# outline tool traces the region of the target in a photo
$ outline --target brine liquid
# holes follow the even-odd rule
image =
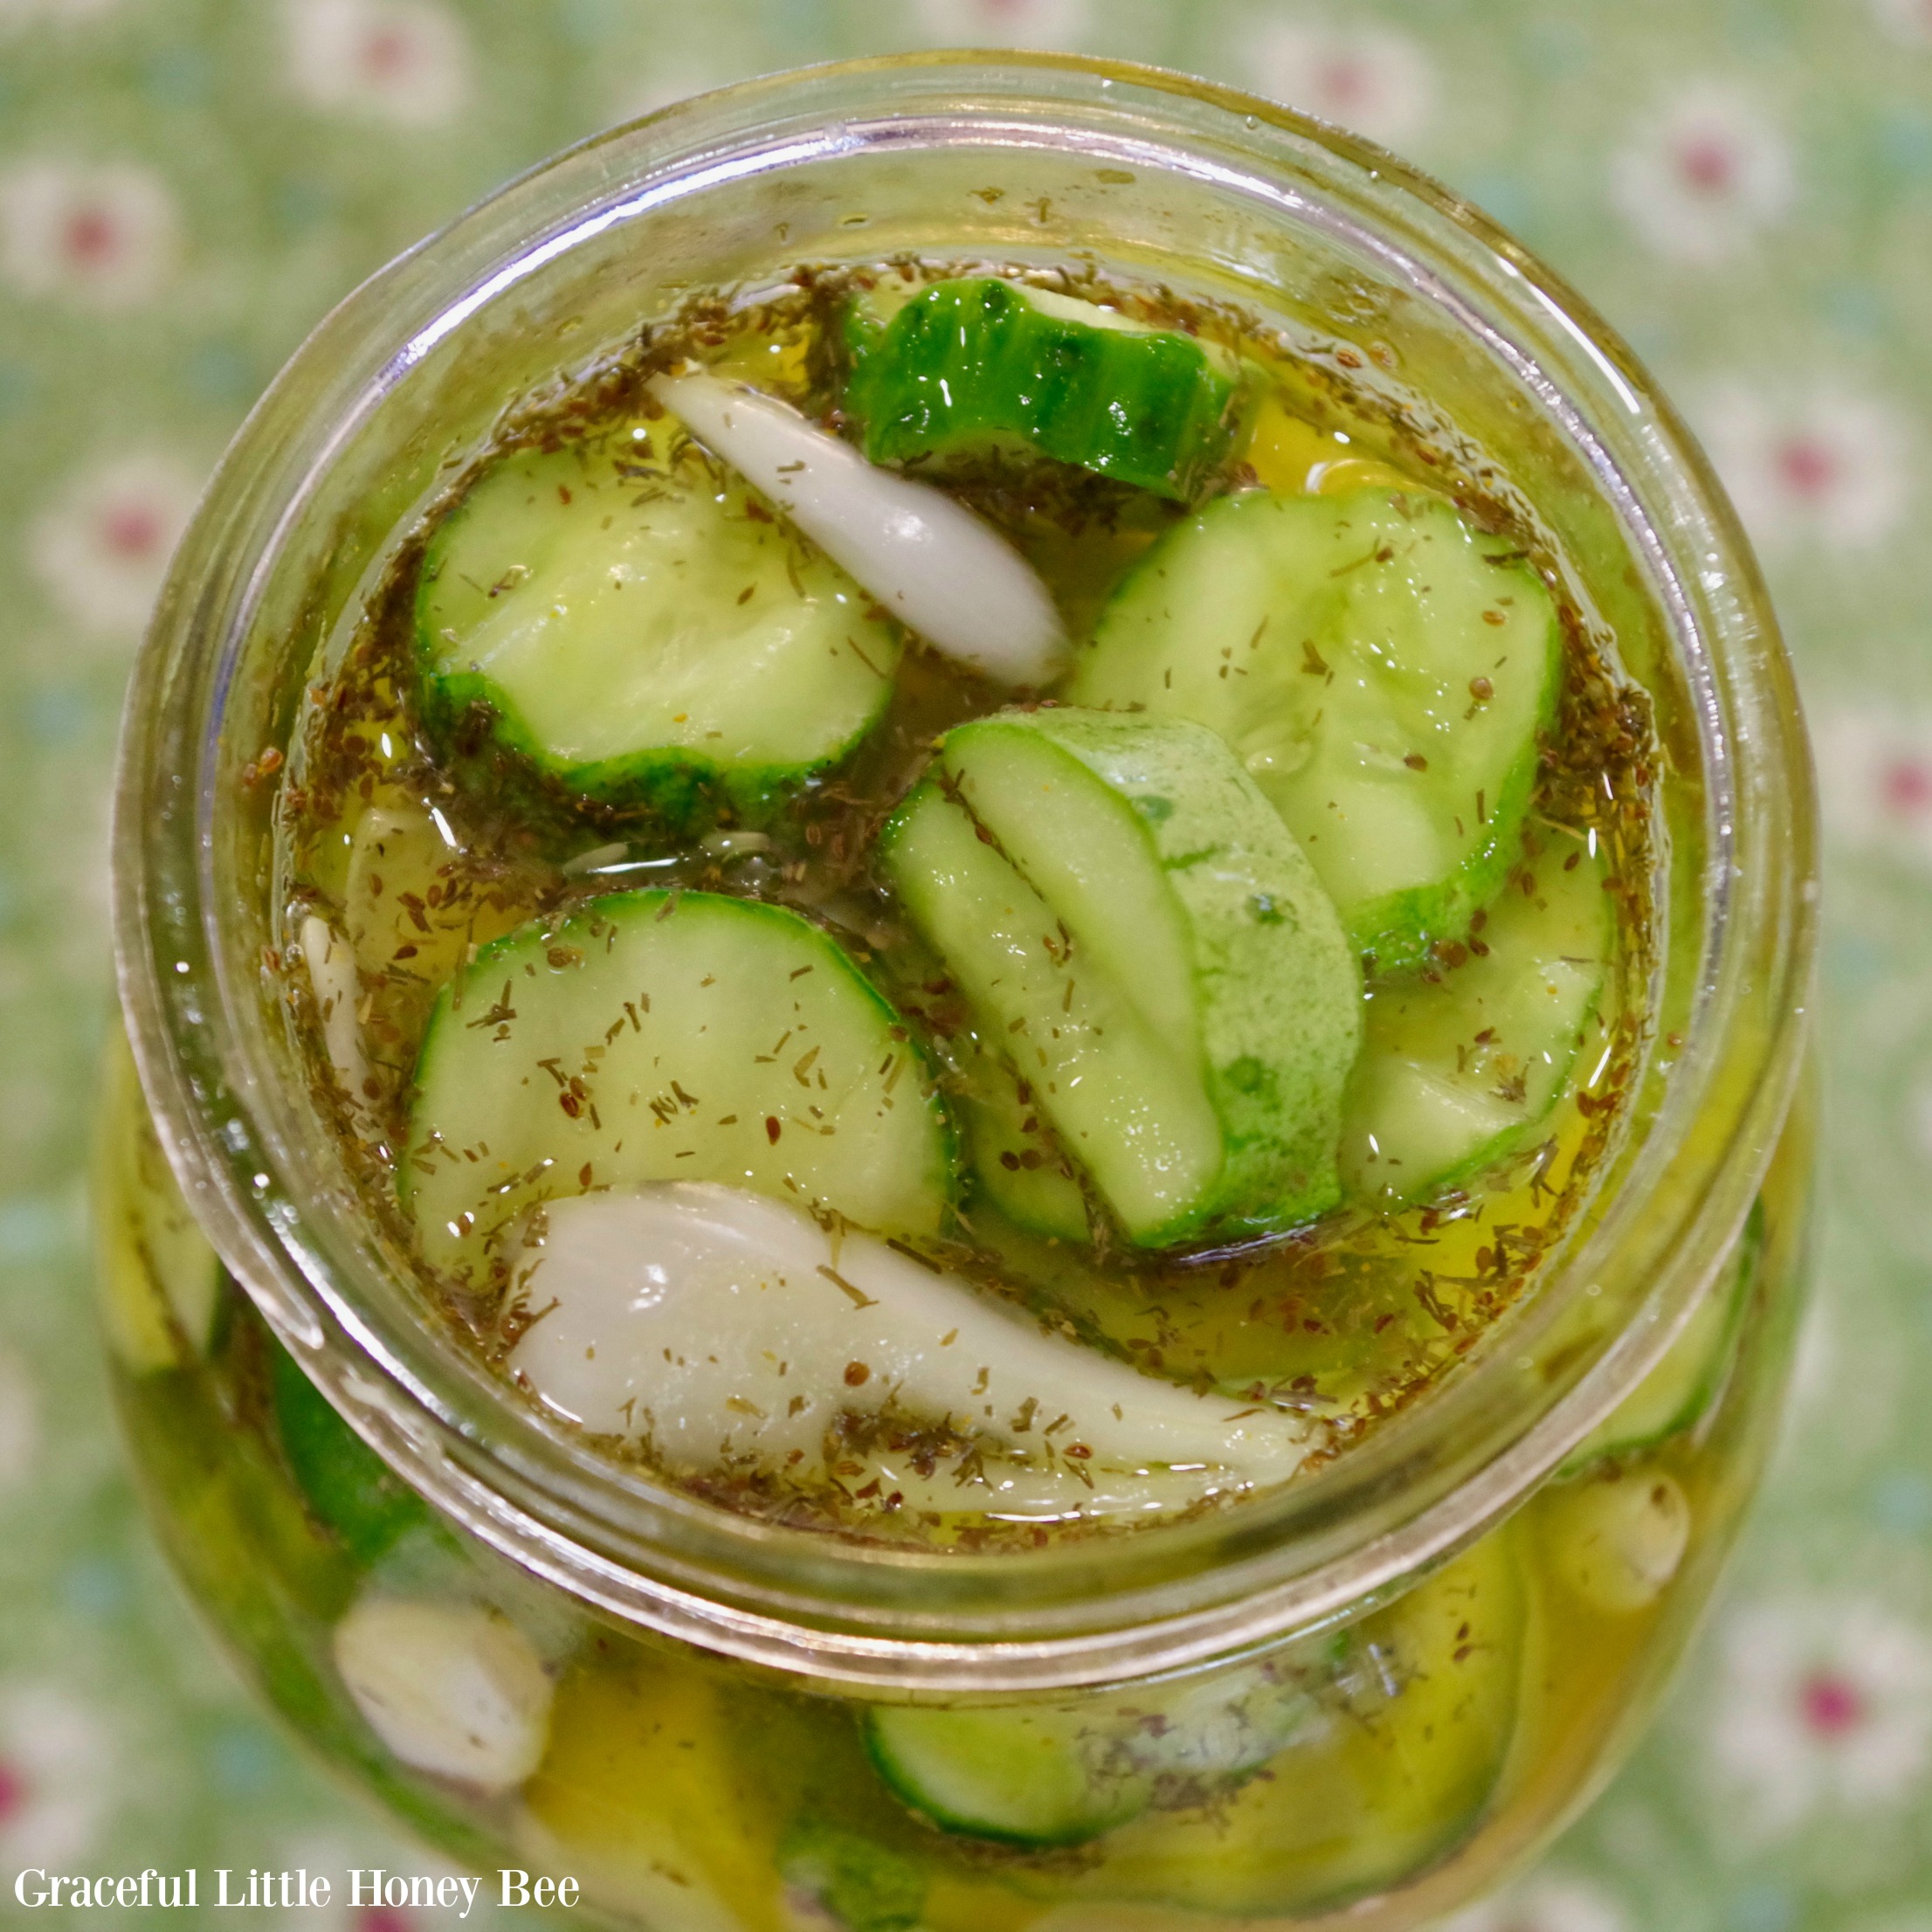
[[[1385,485],[1439,493],[1537,559],[1563,611],[1568,661],[1559,733],[1549,749],[1511,888],[1535,898],[1537,874],[1588,841],[1604,863],[1619,931],[1596,1034],[1535,1141],[1474,1183],[1402,1213],[1342,1209],[1308,1228],[1235,1251],[1155,1253],[1024,1234],[969,1190],[934,1259],[989,1292],[1010,1296],[1170,1379],[1277,1407],[1315,1425],[1320,1454],[1332,1455],[1437,1383],[1523,1293],[1590,1197],[1637,1055],[1649,913],[1648,746],[1644,700],[1618,683],[1547,542],[1406,431],[1396,412],[1346,390],[1240,317],[1119,290],[1108,298],[1142,318],[1220,337],[1269,372],[1252,445],[1230,482],[1294,493]],[[645,886],[734,894],[790,906],[826,927],[894,1005],[930,1052],[943,1094],[976,1024],[963,997],[916,940],[872,866],[874,835],[951,726],[1003,707],[1007,694],[915,644],[905,652],[884,720],[845,764],[750,825],[722,805],[690,828],[565,796],[493,742],[481,713],[439,737],[425,730],[415,702],[411,612],[431,510],[418,528],[399,533],[383,587],[344,631],[306,706],[282,795],[281,892],[289,949],[314,914],[353,946],[365,1080],[353,1107],[341,1094],[307,976],[277,959],[289,1009],[370,1211],[409,1241],[396,1177],[409,1158],[408,1100],[424,1025],[437,993],[495,937],[617,888]],[[686,355],[833,421],[829,331],[852,277],[801,276],[764,301],[700,303],[569,395],[512,413],[504,439],[522,445],[612,438],[661,452],[664,428],[641,383]],[[1093,477],[1017,460],[949,472],[945,485],[1009,536],[1041,574],[1079,638],[1128,567],[1183,510]],[[486,1358],[500,1365],[522,1319],[501,1259],[485,1257],[459,1280],[421,1265],[426,1303]],[[708,1487],[739,1506],[873,1535],[920,1535],[879,1499]],[[1452,975],[1462,949],[1448,947],[1426,970]],[[451,502],[490,452],[452,473]],[[640,500],[653,486],[650,456],[636,466]],[[1002,1531],[951,1528],[967,1542]]]

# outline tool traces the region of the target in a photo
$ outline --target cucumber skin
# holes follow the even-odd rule
[[[1239,384],[1214,367],[1198,342],[1178,331],[1126,334],[1040,314],[1011,283],[988,277],[931,284],[881,327],[851,309],[845,331],[849,375],[845,406],[864,424],[863,448],[872,462],[894,465],[985,446],[1016,435],[1048,457],[1177,500],[1190,500],[1234,441]],[[1011,411],[987,406],[987,387],[1015,400]]]
[[[835,1824],[809,1818],[796,1820],[779,1846],[779,1868],[788,1882],[812,1893],[852,1932],[915,1932],[923,1916],[929,1880],[923,1867],[892,1847]]]
[[[890,701],[894,682],[884,677],[873,709],[845,740],[815,762],[747,769],[734,768],[687,747],[653,748],[628,756],[577,763],[558,759],[546,750],[511,697],[496,681],[480,671],[438,669],[431,609],[445,547],[471,513],[475,493],[492,474],[486,470],[471,482],[464,495],[444,514],[429,537],[410,613],[419,711],[427,731],[445,747],[454,743],[467,720],[486,717],[489,736],[497,746],[528,762],[542,778],[594,804],[634,810],[686,831],[728,813],[750,820],[767,818],[796,791],[836,769],[870,735]],[[512,451],[500,462],[527,452]]]
[[[1487,835],[1481,845],[1449,880],[1387,893],[1343,911],[1353,943],[1378,972],[1399,971],[1425,964],[1436,942],[1466,938],[1473,915],[1495,896],[1519,856],[1517,838],[1539,778],[1541,742],[1556,723],[1561,690],[1561,640],[1553,621],[1550,650],[1556,673],[1549,678],[1530,742],[1487,803]],[[1122,579],[1080,657],[1064,690],[1067,701],[1081,705],[1113,706],[1111,692],[1094,689],[1093,667],[1105,646],[1109,618],[1130,608],[1135,597],[1165,570],[1170,549],[1180,545],[1197,524],[1254,515],[1268,502],[1294,502],[1265,491],[1245,491],[1211,501],[1155,545]],[[1150,694],[1114,707],[1170,715],[1176,707]],[[1405,495],[1377,487],[1330,501],[1349,504]],[[1537,596],[1546,595],[1540,579],[1527,577]]]
[[[1075,1825],[1059,1832],[1029,1832],[993,1826],[949,1812],[935,1804],[930,1796],[899,1769],[870,1719],[860,1726],[867,1756],[880,1780],[902,1804],[949,1834],[1017,1849],[1033,1851],[1067,1848],[1087,1843],[1113,1827],[1112,1823]]]
[[[1283,858],[1304,874],[1298,903],[1292,882],[1271,920],[1333,927],[1327,963],[1332,993],[1348,982],[1350,1026],[1338,1041],[1330,1105],[1303,1138],[1318,1151],[1287,1216],[1268,1210],[1232,1211],[1229,1203],[1262,1192],[1281,1143],[1270,1103],[1276,1098],[1275,1069],[1260,1065],[1253,1055],[1221,1052],[1208,1020],[1222,1009],[1200,996],[1206,1085],[1211,1104],[1223,1126],[1226,1157],[1220,1188],[1202,1215],[1216,1239],[1266,1234],[1314,1219],[1335,1206],[1342,1196],[1334,1151],[1339,1143],[1342,1094],[1362,1038],[1361,979],[1331,903],[1297,845],[1283,827]],[[1195,986],[1266,976],[1268,930],[1245,887],[1231,888],[1218,867],[1190,865],[1166,855],[1163,847],[1178,833],[1183,851],[1191,857],[1192,800],[1183,796],[1167,802],[1176,808],[1148,833],[1156,858],[1184,909],[1193,937]],[[1069,710],[1040,712],[1032,721],[1048,740],[1100,776],[1112,734],[1134,721]],[[1231,756],[1228,773],[1265,826],[1280,826],[1280,819],[1252,779]],[[1123,794],[1144,819],[1147,794]],[[1194,727],[1204,739],[1219,743],[1204,727]]]
[[[830,773],[864,740],[871,725],[818,765],[750,774],[728,770],[713,760],[681,752],[653,751],[587,764],[560,764],[546,755],[507,696],[482,673],[436,674],[426,667],[426,650],[419,645],[419,705],[425,728],[444,746],[453,742],[466,720],[486,714],[490,737],[498,747],[528,762],[539,775],[585,801],[637,811],[680,831],[694,830],[728,811],[751,824],[768,819],[800,786]]]
[[[1361,1044],[1360,973],[1336,921],[1334,967],[1350,981],[1351,1025],[1331,1106],[1309,1138],[1327,1151],[1287,1209],[1236,1211],[1234,1199],[1256,1191],[1253,1179],[1240,1171],[1245,1164],[1265,1173],[1276,1137],[1269,1129],[1267,1094],[1261,1086],[1240,1086],[1204,1038],[1203,1085],[1221,1126],[1225,1158],[1213,1195],[1187,1218],[1135,1242],[1151,1249],[1201,1239],[1228,1240],[1276,1232],[1317,1218],[1341,1202],[1342,1186],[1334,1155],[1340,1138],[1343,1083]],[[1105,784],[1095,764],[1083,754],[1116,730],[1132,730],[1135,723],[1182,728],[1220,746],[1212,732],[1182,720],[1137,720],[1106,714],[1052,709],[981,718],[961,729],[982,728],[1021,718]],[[1241,967],[1225,943],[1211,954],[1201,945],[1190,896],[1179,894],[1195,942],[1195,985],[1210,976],[1238,976]],[[891,873],[893,850],[921,794],[939,782],[930,776],[916,787],[880,833],[878,850],[881,869]],[[1309,869],[1306,905],[1288,907],[1291,917],[1335,920],[1335,910]],[[1282,825],[1273,808],[1230,756],[1231,773],[1268,827]],[[1177,868],[1163,858],[1155,836],[1140,811],[1150,862],[1160,867],[1174,892]],[[1181,808],[1164,823],[1187,828],[1187,801],[1170,801]],[[1301,866],[1306,860],[1284,826],[1280,831]],[[1256,930],[1252,923],[1238,935],[1252,944]],[[1260,1067],[1271,1088],[1273,1071]],[[1223,881],[1210,879],[1208,892]]]
[[[424,1030],[410,1091],[419,1095],[438,1041],[445,1035],[457,987],[486,966],[493,972],[539,939],[548,945],[567,938],[579,921],[657,920],[671,901],[721,902],[790,919],[808,930],[855,981],[911,1059],[926,1100],[926,1112],[936,1135],[937,1179],[942,1196],[942,1220],[947,1218],[957,1194],[962,1136],[958,1124],[943,1100],[936,1068],[928,1048],[877,986],[855,964],[831,933],[792,908],[729,895],[647,888],[603,895],[577,907],[554,925],[538,921],[506,934],[480,949],[477,956],[458,978],[440,989]],[[405,1212],[411,1210],[414,1189],[411,1163],[405,1159],[397,1166],[397,1199]]]

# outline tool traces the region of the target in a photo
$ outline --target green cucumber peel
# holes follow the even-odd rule
[[[433,530],[415,598],[416,650],[424,717],[443,734],[476,706],[486,707],[493,739],[577,797],[648,809],[680,825],[721,805],[751,814],[845,758],[874,724],[889,698],[903,634],[847,575],[689,443],[673,454],[668,425],[641,425],[642,439],[509,452],[493,460]]]
[[[1311,1219],[1335,1204],[1341,1094],[1361,1039],[1359,973],[1333,909],[1304,857],[1247,776],[1211,733],[1185,722],[1046,709],[997,714],[957,728],[942,742],[935,767],[881,835],[881,862],[913,920],[966,991],[985,1035],[1023,1071],[1064,1149],[1133,1243],[1147,1247],[1271,1232]]]
[[[849,1932],[914,1932],[921,1922],[930,1883],[924,1867],[900,1852],[841,1825],[814,1818],[801,1818],[789,1827],[778,1847],[779,1869],[787,1884],[817,1900]]]
[[[850,367],[845,410],[861,424],[865,452],[875,463],[897,465],[1016,445],[1178,501],[1192,500],[1233,446],[1244,389],[1231,355],[1181,331],[1151,328],[1102,307],[994,276],[931,283],[900,301],[893,285],[850,306],[845,334]]]
[[[272,1400],[284,1456],[315,1518],[337,1536],[358,1563],[373,1563],[408,1532],[434,1521],[427,1505],[397,1477],[340,1415],[284,1347],[268,1336]]]
[[[1383,972],[1423,963],[1438,943],[1461,940],[1516,861],[1545,738],[1555,724],[1564,662],[1561,630],[1552,597],[1520,548],[1478,529],[1439,498],[1376,488],[1334,497],[1289,497],[1254,489],[1213,500],[1170,531],[1128,576],[1080,653],[1062,695],[1072,704],[1194,719],[1225,738],[1306,850],[1360,949]]]

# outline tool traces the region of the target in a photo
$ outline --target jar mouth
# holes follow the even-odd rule
[[[133,681],[124,727],[114,837],[116,943],[123,1004],[147,1093],[185,1191],[240,1283],[345,1416],[415,1488],[488,1543],[612,1617],[829,1683],[1038,1689],[1175,1667],[1349,1614],[1473,1538],[1524,1495],[1657,1361],[1715,1271],[1761,1180],[1797,1080],[1809,1000],[1817,901],[1810,769],[1789,673],[1749,552],[1701,455],[1626,350],[1560,281],[1449,192],[1366,142],[1266,102],[1157,70],[1052,55],[939,53],[842,64],[745,83],[597,137],[523,177],[378,274],[325,320],[255,410],[224,461],[176,560]],[[978,222],[1016,255],[1064,245],[1050,222],[1088,222],[1087,178],[1135,183],[1137,238],[1216,217],[1211,276],[1266,293],[1285,262],[1348,262],[1360,277],[1320,319],[1342,345],[1385,326],[1394,301],[1494,383],[1640,583],[1673,693],[1666,749],[1678,813],[1661,845],[1681,928],[1658,969],[1655,1025],[1625,1142],[1600,1180],[1596,1205],[1528,1299],[1440,1390],[1316,1471],[1211,1518],[1028,1551],[942,1554],[863,1545],[735,1515],[604,1461],[564,1435],[413,1311],[351,1190],[328,1173],[259,965],[270,913],[259,887],[273,825],[256,752],[286,742],[295,696],[357,584],[353,482],[391,421],[399,474],[436,473],[441,410],[523,317],[562,368],[592,343],[647,259],[749,258],[776,212],[801,238],[845,194],[928,167],[951,184],[1017,167],[1064,187],[1037,234],[1002,216]],[[866,249],[911,232],[867,203]]]

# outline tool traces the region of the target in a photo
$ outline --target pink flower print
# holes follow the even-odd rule
[[[1897,529],[1911,506],[1915,449],[1908,419],[1894,403],[1838,383],[1757,383],[1735,380],[1720,383],[1692,400],[1690,413],[1749,533],[1768,554],[1808,542],[1837,551],[1866,550]]]
[[[1736,1613],[1722,1636],[1721,1700],[1711,1733],[1713,1768],[1727,1811],[1748,1837],[1761,1841],[1786,1833],[1814,1814],[1831,1811],[1852,1817],[1905,1804],[1922,1787],[1932,1765],[1932,1635],[1879,1603],[1859,1597],[1820,1596],[1758,1604]]]
[[[916,11],[923,38],[932,45],[1067,50],[1080,45],[1093,22],[1092,0],[917,0]]]
[[[149,169],[126,163],[84,165],[44,157],[17,162],[0,175],[0,277],[24,295],[106,311],[128,309],[155,299],[173,275],[180,252],[180,224],[173,196],[161,178]]]
[[[1727,83],[1700,81],[1685,87],[1644,118],[1611,159],[1610,190],[1613,206],[1639,238],[1663,256],[1699,266],[1722,263],[1738,255],[1759,231],[1784,216],[1795,195],[1795,175],[1789,143],[1761,105],[1745,92]]]
[[[1821,712],[1814,721],[1813,739],[1825,830],[1832,841],[1851,850],[1885,853],[1932,866],[1932,716],[1869,700]]]
[[[1418,44],[1402,33],[1381,27],[1345,28],[1272,20],[1264,17],[1252,26],[1239,52],[1243,78],[1287,106],[1350,129],[1394,148],[1420,137],[1432,116],[1436,92],[1433,70]]]
[[[49,1683],[17,1680],[0,1689],[0,1859],[14,1868],[30,1863],[52,1866],[69,1864],[97,1848],[100,1829],[113,1804],[115,1744],[105,1719],[60,1687]]]
[[[469,41],[460,20],[437,0],[285,0],[291,86],[298,96],[319,109],[404,126],[426,127],[445,124],[459,112],[472,94],[473,61]]]
[[[164,578],[169,557],[190,518],[199,492],[199,476],[183,459],[165,452],[145,452],[115,458],[74,475],[29,528],[29,562],[49,597],[84,632],[106,641],[124,642],[137,638]]]
[[[1798,1688],[1797,1698],[1804,1725],[1815,1739],[1828,1742],[1851,1735],[1866,1721],[1870,1712],[1862,1689],[1842,1673],[1822,1666],[1805,1678]]]

